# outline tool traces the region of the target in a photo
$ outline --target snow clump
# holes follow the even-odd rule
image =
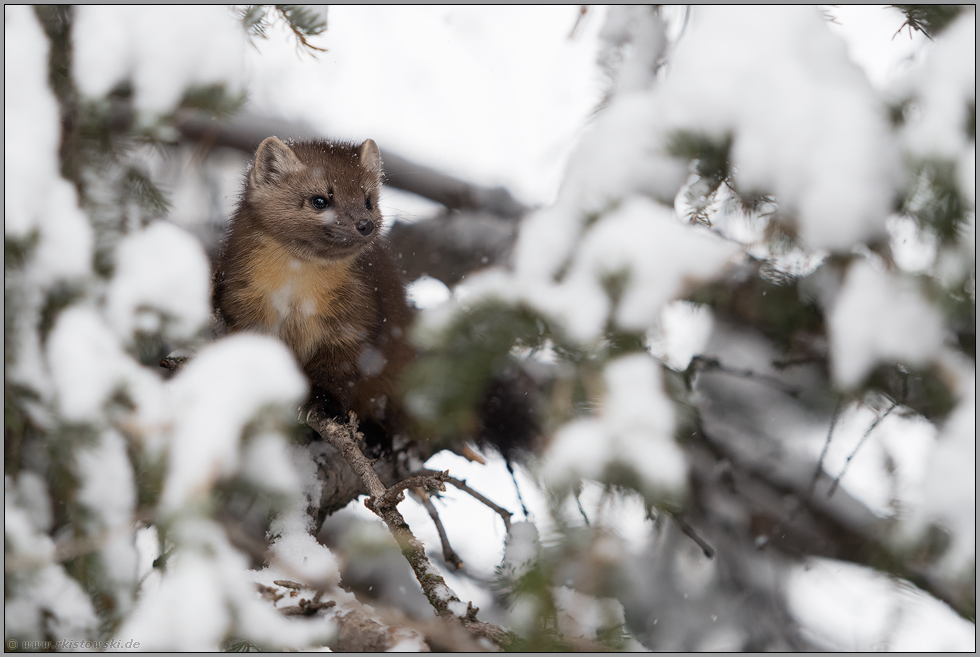
[[[287,347],[279,341],[265,336],[237,334],[204,348],[173,380],[171,385],[173,404],[182,411],[176,418],[170,450],[169,467],[162,497],[162,507],[172,513],[209,491],[213,482],[236,471],[239,466],[241,433],[244,427],[263,406],[298,404],[306,394],[308,384]]]
[[[209,266],[207,257],[198,241],[185,231],[170,223],[161,221],[123,239],[117,247],[115,272],[107,293],[107,314],[114,328],[123,339],[128,341],[134,332],[155,332],[161,328],[167,336],[180,340],[189,338],[207,322],[211,311]]]
[[[542,471],[546,479],[556,484],[567,484],[577,478],[604,480],[610,468],[616,467],[635,473],[641,481],[641,490],[651,496],[675,496],[684,490],[687,468],[683,453],[673,438],[675,411],[672,403],[663,390],[659,363],[647,354],[633,354],[610,362],[603,375],[608,393],[598,415],[572,421],[559,430],[545,457]]]
[[[127,80],[132,82],[136,110],[160,114],[172,111],[190,86],[224,85],[232,92],[242,89],[244,81],[244,60],[247,40],[244,32],[229,8],[217,6],[134,6],[101,5],[77,7],[72,31],[74,43],[72,74],[83,94],[90,97],[102,97]]]
[[[831,346],[831,368],[835,383],[845,388],[857,387],[879,361],[896,360],[912,366],[923,366],[940,351],[944,337],[943,322],[935,308],[916,291],[910,282],[876,268],[866,261],[858,259],[849,269],[838,297],[828,314],[829,333]]]

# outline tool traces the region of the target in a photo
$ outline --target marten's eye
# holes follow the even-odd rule
[[[311,204],[314,209],[319,210],[323,210],[329,206],[329,199],[326,197],[318,195],[311,198]]]
[[[373,207],[370,197],[366,197],[365,200],[365,206],[367,210],[372,211]]]

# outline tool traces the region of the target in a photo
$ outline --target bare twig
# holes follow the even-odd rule
[[[850,463],[871,433],[900,403],[895,401],[885,412],[872,423],[850,455],[848,456],[842,469],[838,476],[833,481],[827,493],[828,498],[832,496],[836,490]]]
[[[821,12],[823,17],[826,21],[837,25],[841,24],[837,19],[830,11],[826,9],[822,9]],[[835,4],[831,6],[836,6]]]
[[[511,520],[510,519],[513,514],[504,508],[499,506],[477,491],[468,486],[465,481],[450,476],[445,480],[460,490],[470,495],[500,515],[508,532],[510,531]]]
[[[525,504],[521,494],[519,485],[516,478],[516,474],[510,459],[506,459],[506,467],[512,478],[521,508],[525,519],[530,519],[530,514]]]
[[[693,540],[701,549],[705,556],[709,559],[713,559],[716,553],[713,547],[702,538],[696,532],[680,515],[671,513],[671,515],[683,533]]]
[[[430,496],[423,490],[417,490],[416,495],[422,505],[425,507],[434,523],[438,532],[442,546],[444,559],[449,566],[456,571],[463,567],[463,561],[452,548],[449,542],[448,535],[435,507],[431,500]]]
[[[448,477],[448,471],[444,472],[424,473],[410,477],[394,484],[387,488],[383,498],[378,503],[382,506],[394,506],[401,502],[404,498],[402,491],[412,488],[417,488],[423,490],[432,490],[445,491],[444,483]]]
[[[574,40],[576,37],[579,30],[582,25],[589,10],[589,5],[580,5],[578,15],[571,31],[568,37],[569,40]]]
[[[285,593],[280,593],[276,588],[264,585],[259,582],[254,583],[256,589],[260,594],[261,596],[274,604],[284,597]],[[282,586],[276,580],[277,585]]]
[[[586,526],[590,526],[591,524],[587,515],[582,505],[580,498],[579,492],[577,490],[574,494],[574,498],[577,505],[579,511],[584,521]]]
[[[318,467],[317,475],[323,486],[320,500],[314,500],[312,512],[316,520],[315,527],[319,528],[327,516],[344,507],[359,496],[372,493],[365,488],[362,479],[329,441],[323,440],[313,440],[305,446],[310,458]],[[431,446],[426,443],[411,443],[399,452],[409,458],[384,458],[371,462],[372,468],[384,487],[394,485],[412,474],[408,469],[409,462],[425,462],[431,454]],[[299,418],[301,422],[307,422],[305,412]],[[365,445],[359,441],[359,445],[363,450]]]
[[[332,601],[321,602],[319,591],[312,599],[302,598],[296,605],[277,608],[285,616],[308,616],[322,610],[334,610],[322,615],[337,622],[337,633],[328,645],[332,650],[340,652],[386,652],[404,642],[416,644],[422,651],[428,651],[432,642],[429,636],[436,639],[436,645],[450,647],[453,651],[470,652],[485,650],[474,638],[461,627],[450,627],[432,618],[429,625],[423,625],[382,607],[370,607],[356,601],[346,601],[341,608]],[[301,589],[310,588],[288,580],[275,580],[276,588],[256,583],[256,588],[262,597],[274,605],[284,598],[293,598]]]
[[[823,468],[823,463],[830,446],[835,427],[842,409],[843,403],[843,396],[837,401],[828,433],[825,444],[818,459],[810,485],[808,490],[807,497],[811,498],[815,489],[818,480]]]

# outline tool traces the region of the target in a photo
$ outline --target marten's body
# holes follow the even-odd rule
[[[402,416],[396,393],[398,376],[414,356],[406,337],[411,314],[406,302],[403,282],[379,235],[382,218],[378,206],[381,177],[380,153],[372,140],[356,145],[321,141],[297,143],[291,147],[272,137],[260,145],[219,261],[214,298],[229,331],[253,331],[278,336],[292,349],[311,382],[311,398],[330,414],[345,418],[348,411],[355,411],[367,430],[385,443],[401,428]]]

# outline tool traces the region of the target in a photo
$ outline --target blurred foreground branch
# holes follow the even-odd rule
[[[381,144],[386,185],[426,198],[443,206],[444,211],[429,219],[395,222],[388,236],[389,246],[398,258],[408,280],[427,274],[451,286],[471,272],[493,265],[505,264],[515,240],[519,221],[529,209],[517,200],[503,187],[486,187],[467,182],[418,163],[388,150]],[[186,108],[175,112],[172,125],[177,133],[169,140],[197,145],[199,158],[204,158],[213,149],[221,147],[237,150],[246,158],[250,158],[261,141],[270,135],[285,139],[323,139],[328,137],[306,123],[253,115],[217,116],[213,112]],[[106,124],[115,134],[126,134],[134,128],[135,116],[129,102],[116,98],[107,109]],[[78,119],[66,112],[62,119],[68,130]]]
[[[505,263],[515,240],[519,219],[529,210],[502,187],[485,187],[467,182],[420,164],[386,149],[382,146],[386,185],[427,198],[444,206],[445,210],[433,218],[416,221],[398,221],[392,228],[387,240],[410,281],[426,273],[452,286],[470,272],[492,265]],[[182,110],[176,115],[174,124],[183,140],[198,144],[204,154],[216,147],[234,148],[250,158],[262,140],[271,135],[286,139],[312,139],[326,137],[307,124],[245,114],[226,119],[219,119],[204,111]],[[128,120],[122,113],[119,120],[124,123]]]
[[[753,333],[742,325],[719,321],[710,351],[712,357],[692,361],[692,370],[698,371],[693,383],[700,420],[687,447],[697,499],[686,519],[720,554],[737,552],[733,544],[734,533],[741,533],[736,542],[760,551],[773,548],[792,558],[814,556],[838,559],[873,567],[905,579],[944,602],[968,619],[974,619],[974,590],[942,575],[930,565],[922,546],[902,546],[895,540],[892,522],[875,514],[869,507],[838,486],[840,478],[826,473],[817,461],[785,448],[781,429],[771,421],[774,416],[794,419],[792,426],[805,425],[815,417],[826,418],[828,426],[836,423],[840,405],[813,393],[826,385],[825,373],[814,363],[781,369],[774,367],[775,353],[760,351],[753,360],[752,376],[731,376],[735,370],[719,364],[736,361],[736,353],[746,354]],[[895,401],[864,435],[863,441],[883,417],[899,406]],[[739,508],[738,531],[733,530],[731,510]],[[714,362],[720,366],[704,368],[705,362]],[[787,390],[801,390],[800,394],[788,395]],[[800,383],[809,382],[806,393]],[[716,530],[728,526],[726,533]]]
[[[387,185],[419,195],[439,203],[451,210],[488,212],[501,218],[518,219],[528,210],[503,187],[490,188],[472,184],[417,163],[383,148],[384,171]],[[324,139],[324,135],[308,124],[246,114],[222,120],[204,111],[182,110],[176,116],[175,125],[183,139],[199,144],[205,148],[220,146],[235,148],[251,156],[261,141],[272,134],[282,139]]]

